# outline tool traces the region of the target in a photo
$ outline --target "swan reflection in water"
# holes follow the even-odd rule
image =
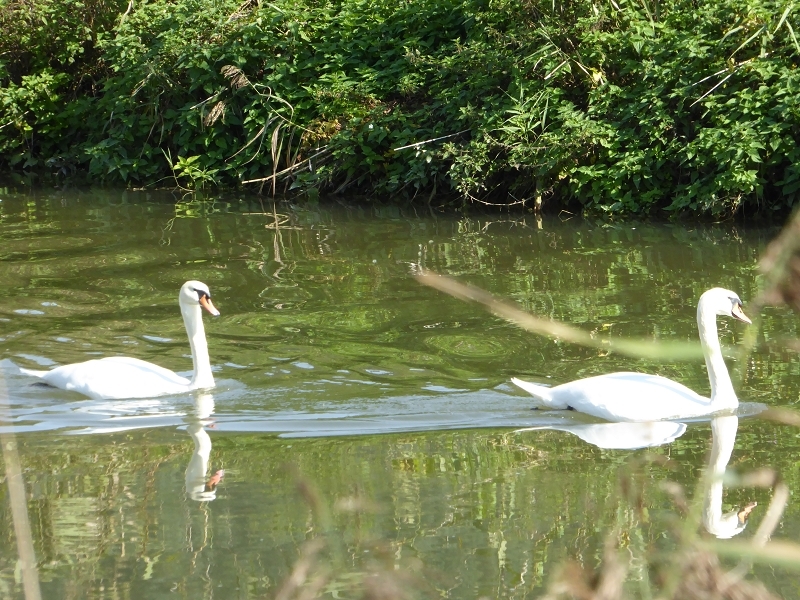
[[[669,421],[654,421],[652,422],[611,422],[590,424],[556,425],[541,426],[519,429],[515,433],[537,430],[554,430],[568,432],[588,443],[603,449],[632,450],[658,446],[670,443],[682,435],[686,430],[687,424]]]
[[[702,522],[706,530],[719,539],[726,539],[736,536],[744,530],[752,510],[758,505],[752,502],[739,509],[722,513],[723,491],[723,478],[734,447],[738,425],[738,415],[714,416],[711,420],[712,444],[708,467],[708,483],[703,500]],[[568,432],[588,443],[603,449],[630,450],[654,447],[670,443],[685,433],[687,424],[668,421],[649,422],[627,422],[542,426],[520,429],[516,433],[535,430],[554,430]]]
[[[206,392],[196,394],[194,411],[186,415],[187,430],[194,443],[194,449],[185,472],[185,487],[187,495],[193,500],[201,502],[213,501],[216,497],[216,486],[224,475],[224,471],[220,470],[213,474],[210,478],[206,476],[212,444],[205,427],[213,422],[210,418],[214,411],[214,399],[212,395]]]
[[[739,534],[744,530],[751,512],[757,505],[756,501],[749,503],[740,509],[722,513],[723,479],[735,442],[738,425],[738,417],[734,415],[716,416],[711,420],[712,436],[712,446],[709,462],[708,473],[710,481],[706,490],[702,514],[704,527],[713,535],[721,539],[727,539]]]

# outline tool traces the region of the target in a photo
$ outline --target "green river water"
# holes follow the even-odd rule
[[[710,386],[702,360],[674,363],[630,358],[532,335],[482,309],[420,285],[411,275],[430,270],[479,286],[536,314],[603,336],[694,342],[696,301],[704,290],[718,285],[737,291],[746,305],[759,292],[758,258],[778,227],[590,222],[574,217],[440,215],[414,208],[308,207],[240,199],[189,202],[173,195],[138,192],[16,192],[0,188],[0,356],[10,415],[0,425],[17,439],[41,589],[44,598],[273,598],[298,567],[309,567],[306,589],[326,598],[541,598],[569,560],[593,571],[602,563],[604,543],[615,530],[629,566],[624,589],[631,598],[647,598],[659,588],[657,565],[678,548],[676,529],[685,520],[663,484],[676,481],[698,506],[704,500],[698,481],[708,460],[713,427],[703,419],[670,429],[674,441],[646,449],[619,449],[636,431],[591,428],[598,422],[571,411],[534,411],[532,399],[509,383],[512,376],[553,384],[621,369],[660,373],[707,395]],[[800,491],[800,431],[754,417],[762,405],[794,407],[800,403],[800,359],[785,341],[799,338],[797,317],[784,308],[767,308],[752,355],[729,363],[742,405],[729,468],[743,474],[766,466],[779,472],[793,493]],[[14,367],[42,368],[111,355],[135,356],[186,374],[193,366],[177,303],[178,288],[189,278],[207,282],[221,317],[204,319],[217,386],[209,392],[142,400],[102,401],[34,384]],[[24,598],[6,479],[0,489],[0,598]],[[773,494],[770,488],[728,487],[719,506],[723,512],[757,501],[749,525],[730,542],[752,539]],[[792,567],[758,563],[747,574],[784,598],[800,598],[800,584]],[[791,499],[772,539],[799,541],[800,511]],[[722,345],[732,348],[744,339],[746,325],[719,318]],[[214,491],[202,484],[220,469],[225,475]],[[696,522],[701,539],[715,539]]]

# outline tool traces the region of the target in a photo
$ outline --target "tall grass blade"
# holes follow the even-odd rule
[[[31,525],[28,511],[27,498],[16,438],[12,426],[12,419],[4,376],[0,369],[0,421],[9,425],[7,433],[0,432],[0,451],[3,456],[5,478],[8,489],[8,499],[19,558],[18,567],[21,572],[25,600],[42,600],[41,591]]]
[[[547,80],[557,73],[563,66],[569,62],[569,59],[565,59],[556,67],[552,70],[546,75],[545,74],[544,80]]]
[[[725,33],[725,35],[721,38],[720,43],[724,41],[726,38],[744,29],[744,26],[740,25],[732,29]]]
[[[766,25],[762,25],[759,29],[744,42],[733,52],[731,54],[728,58],[732,58],[738,51],[742,49],[755,39],[765,31],[767,27]]]
[[[627,340],[595,337],[584,331],[565,324],[536,317],[508,303],[498,299],[482,289],[460,283],[448,277],[430,273],[415,276],[420,283],[438,290],[460,299],[476,302],[483,305],[492,313],[528,331],[550,338],[556,338],[587,347],[602,349],[637,358],[644,358],[668,361],[696,360],[703,357],[699,343],[671,342],[657,342],[641,340]]]
[[[794,7],[794,3],[790,3],[787,7],[783,13],[781,18],[778,24],[773,32],[773,36],[777,32],[786,20],[786,19]]]
[[[793,29],[790,22],[786,21],[786,26],[789,31],[790,35],[797,50],[799,54],[800,52],[800,43],[799,45]]]
[[[703,548],[717,553],[721,555],[747,559],[757,562],[763,562],[771,564],[779,564],[789,567],[800,569],[800,545],[792,542],[780,541],[773,541],[762,547],[755,547],[747,542],[726,540],[715,542],[707,542],[700,544]]]
[[[541,122],[541,126],[542,132],[544,132],[546,128],[546,124],[547,114],[549,106],[549,95],[546,99],[546,102],[545,107],[542,114]]]
[[[729,74],[704,94],[698,98],[698,99],[694,102],[689,106],[691,107],[698,103],[706,97],[712,93],[718,88],[734,74],[734,72],[732,72]]]

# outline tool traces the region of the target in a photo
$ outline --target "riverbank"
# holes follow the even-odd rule
[[[6,4],[0,11],[0,169],[14,177],[146,187],[168,185],[189,190],[213,188],[296,194],[309,198],[345,192],[384,202],[387,196],[423,206],[428,203],[514,205],[605,214],[702,215],[718,218],[741,212],[767,214],[788,212],[800,191],[798,55],[792,8],[726,1],[699,7],[691,2],[576,4],[419,0],[398,4],[345,0],[334,3],[183,0],[147,2],[38,0],[30,4]]]

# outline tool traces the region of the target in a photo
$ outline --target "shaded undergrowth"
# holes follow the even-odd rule
[[[625,0],[602,3],[418,0],[401,3],[352,1],[260,3],[236,0],[156,0],[140,3],[117,0],[14,0],[0,5],[0,168],[15,175],[142,186],[253,186],[264,192],[294,191],[315,198],[319,193],[358,192],[375,201],[390,196],[425,203],[430,200],[553,208],[576,207],[603,213],[669,211],[725,216],[744,208],[753,211],[788,210],[800,193],[797,141],[800,122],[795,5],[778,2],[640,2]]]

